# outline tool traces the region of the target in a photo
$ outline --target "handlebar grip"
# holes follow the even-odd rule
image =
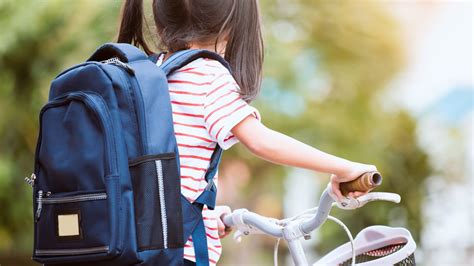
[[[351,181],[347,182],[340,183],[340,189],[343,195],[345,196],[350,192],[359,191],[364,192],[369,190],[378,186],[382,183],[382,177],[380,173],[375,171],[373,172],[368,172],[362,175],[356,179]]]

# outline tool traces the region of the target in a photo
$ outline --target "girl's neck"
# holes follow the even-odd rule
[[[225,54],[226,42],[219,42],[218,44],[217,42],[217,47],[214,43],[210,44],[206,44],[194,43],[190,45],[190,49],[202,49],[207,50],[218,53],[220,55],[224,57]]]
[[[224,58],[225,54],[226,42],[223,41],[216,44],[218,45],[216,47],[214,43],[210,44],[198,43],[194,43],[190,45],[189,49],[202,49],[207,50],[218,53],[220,55]],[[164,60],[168,59],[171,55],[173,53],[166,53],[164,57]]]

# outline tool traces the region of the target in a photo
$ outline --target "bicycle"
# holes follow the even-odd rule
[[[416,244],[409,231],[403,228],[395,228],[377,225],[364,228],[354,239],[346,226],[338,219],[329,215],[330,210],[334,206],[344,209],[352,209],[359,208],[372,201],[380,200],[399,203],[401,199],[399,194],[383,192],[371,192],[357,198],[348,198],[340,202],[335,201],[329,184],[322,194],[318,207],[306,211],[293,217],[281,220],[262,216],[246,209],[238,209],[223,217],[223,221],[226,226],[236,228],[235,239],[252,234],[266,234],[278,238],[274,253],[274,264],[277,265],[277,257],[278,245],[281,239],[287,241],[291,257],[296,265],[308,265],[300,239],[310,239],[310,233],[316,229],[329,219],[340,225],[346,232],[350,241],[338,247],[312,265],[318,266],[325,265],[355,265],[364,266],[387,265],[416,265],[414,253],[416,248]],[[353,181],[341,184],[340,188],[344,195],[351,191],[367,191],[381,184],[382,178],[380,174],[375,172],[365,174]]]

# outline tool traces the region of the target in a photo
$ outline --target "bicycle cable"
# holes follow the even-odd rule
[[[274,265],[277,266],[278,266],[278,249],[281,238],[278,238],[274,248]]]
[[[356,259],[355,261],[356,254],[355,247],[353,237],[351,233],[347,227],[342,221],[337,218],[330,215],[329,214],[328,219],[331,220],[341,226],[345,231],[349,238],[351,244],[352,254],[352,260],[351,265],[354,266],[355,266]]]

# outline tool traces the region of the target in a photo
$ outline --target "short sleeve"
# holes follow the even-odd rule
[[[204,105],[204,117],[206,129],[214,141],[215,141],[225,150],[229,148],[239,141],[231,132],[232,128],[250,115],[252,115],[260,120],[260,115],[258,111],[243,100],[240,94],[240,90],[236,82],[230,73],[227,70],[217,74],[215,78],[210,84],[209,89],[205,96]]]

